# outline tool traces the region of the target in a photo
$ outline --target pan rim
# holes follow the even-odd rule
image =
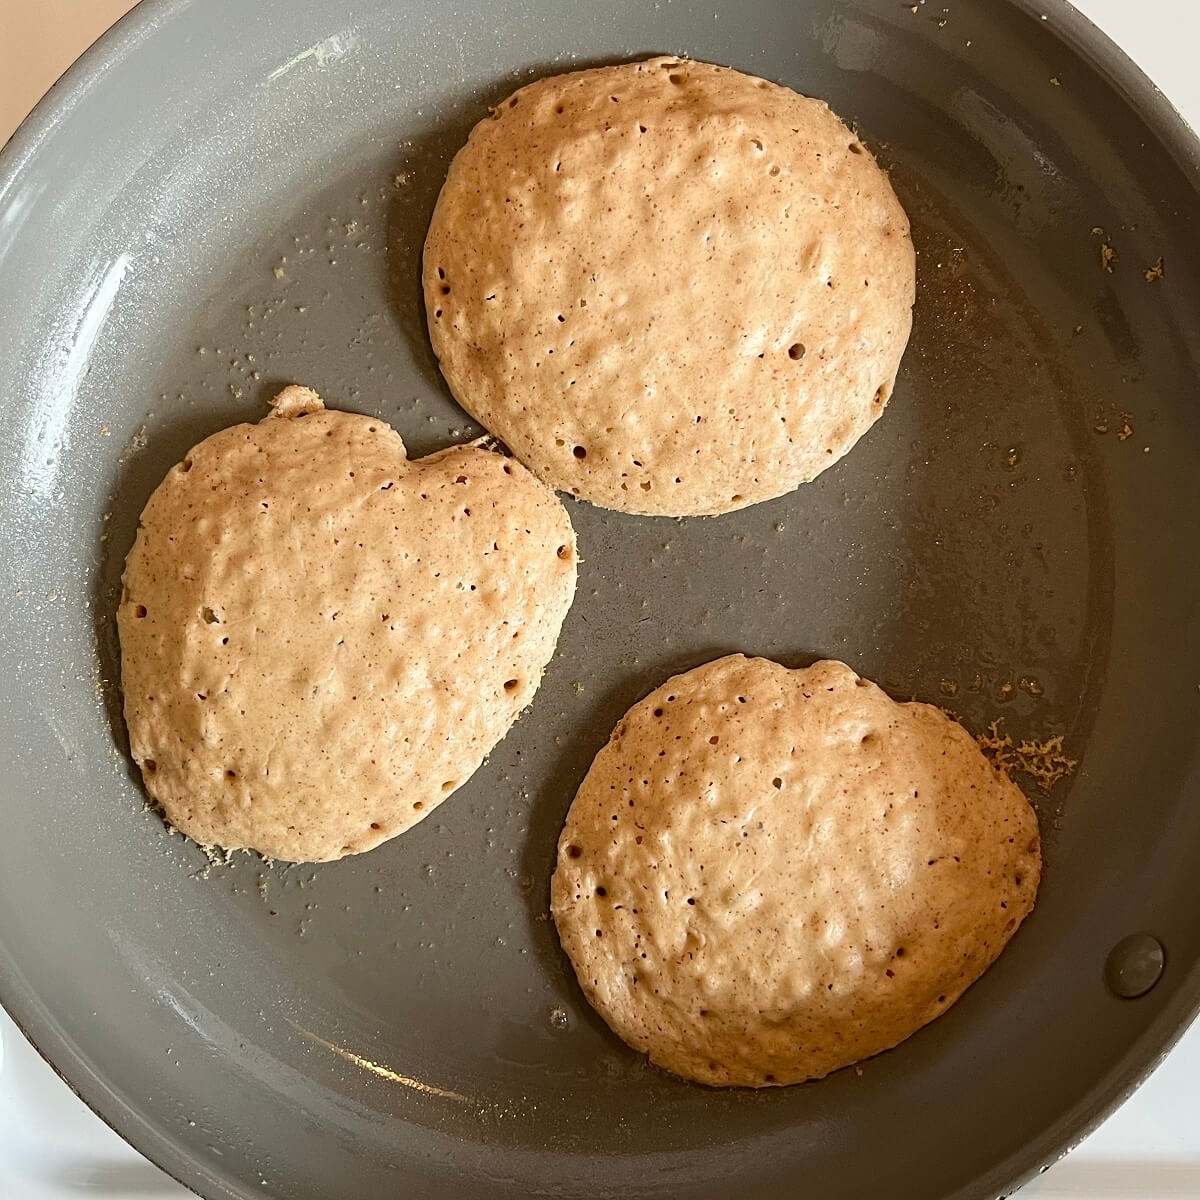
[[[157,1168],[198,1196],[239,1200],[248,1194],[216,1175],[185,1148],[159,1134],[140,1112],[126,1103],[91,1066],[43,1002],[26,983],[0,940],[0,1003],[22,1035],[68,1087],[102,1121]],[[943,1200],[976,1200],[980,1195],[1000,1196],[1021,1186],[1072,1151],[1142,1085],[1153,1073],[1200,1014],[1200,965],[1198,961],[1178,984],[1170,1002],[1096,1085],[1040,1135]],[[1004,0],[1010,9],[1047,28],[1069,48],[1101,73],[1108,85],[1118,92],[1163,147],[1195,193],[1200,197],[1200,139],[1165,94],[1117,44],[1067,0]],[[0,206],[4,203],[55,127],[83,100],[95,80],[130,53],[156,29],[193,6],[195,0],[140,0],[75,61],[42,97],[0,150]]]

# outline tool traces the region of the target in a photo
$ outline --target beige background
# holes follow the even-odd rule
[[[0,0],[0,47],[3,51],[3,68],[0,72],[0,145],[6,140],[41,96],[66,69],[104,30],[133,6],[136,0]]]

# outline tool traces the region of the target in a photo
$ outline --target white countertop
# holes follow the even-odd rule
[[[191,1195],[140,1157],[79,1102],[22,1037],[0,1009],[0,1197],[4,1200],[61,1200],[86,1195],[102,1200],[174,1200]],[[1133,1097],[1070,1155],[1020,1193],[1035,1200],[1173,1200],[1200,1198],[1200,1027],[1193,1027],[1161,1066]],[[1148,74],[1196,129],[1200,129],[1200,77],[1195,54],[1200,47],[1200,0],[1075,0],[1076,6],[1112,36]]]

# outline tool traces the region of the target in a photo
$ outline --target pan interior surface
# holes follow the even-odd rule
[[[1200,1000],[1200,816],[1194,731],[1200,726],[1200,494],[1198,152],[1160,97],[1067,6],[956,0],[952,10],[883,0],[575,5],[546,0],[456,6],[310,0],[271,6],[146,1],[58,87],[0,161],[0,394],[7,400],[0,578],[10,613],[0,691],[7,773],[0,795],[0,998],[88,1102],[163,1167],[207,1197],[560,1196],[990,1197],[1050,1160],[1145,1072]],[[914,333],[889,410],[847,458],[792,495],[716,520],[633,519],[569,501],[583,563],[576,601],[537,700],[472,780],[416,829],[368,855],[320,867],[209,860],[147,810],[123,738],[113,617],[122,563],[148,494],[191,444],[229,423],[264,416],[266,399],[287,381],[394,424],[415,456],[481,433],[450,400],[427,344],[419,288],[419,246],[449,159],[486,108],[532,76],[662,51],[727,63],[828,100],[878,154],[911,218],[919,257]],[[764,1092],[701,1089],[648,1067],[601,1024],[577,990],[546,913],[556,837],[575,788],[620,714],[670,674],[736,650],[797,664],[838,656],[894,694],[944,704],[978,734],[996,720],[1018,740],[1061,734],[1078,770],[1048,794],[1024,777],[1046,837],[1046,875],[1037,909],[995,967],[946,1015],[896,1050],[818,1084]],[[1167,947],[1163,980],[1139,1001],[1119,1000],[1104,987],[1105,956],[1123,936],[1145,929]]]

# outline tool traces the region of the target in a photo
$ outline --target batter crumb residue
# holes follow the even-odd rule
[[[1145,282],[1150,283],[1160,280],[1164,277],[1165,271],[1165,262],[1163,256],[1160,255],[1154,264],[1143,272]]]
[[[234,851],[213,845],[199,845],[200,849],[207,861],[202,867],[191,873],[191,878],[205,880],[210,878],[214,867],[227,867],[231,865],[234,857]],[[169,836],[183,836],[179,830],[164,817],[164,822]],[[147,805],[162,816],[162,809],[156,805]]]
[[[1122,411],[1114,416],[1101,414],[1097,418],[1093,426],[1095,433],[1103,435],[1115,430],[1119,441],[1123,442],[1132,437],[1135,431],[1131,423],[1133,418],[1131,413]]]
[[[1094,226],[1091,230],[1092,235],[1101,239],[1100,256],[1102,269],[1111,274],[1113,270],[1113,264],[1119,261],[1119,255],[1113,246],[1108,242],[1106,233],[1102,227]]]
[[[1011,735],[1003,731],[1003,719],[998,719],[991,722],[986,733],[978,736],[977,741],[984,753],[996,767],[1010,776],[1019,771],[1033,777],[1044,792],[1049,793],[1056,784],[1074,772],[1079,762],[1065,753],[1063,747],[1063,735],[1059,734],[1046,740],[1026,739],[1016,743]]]

